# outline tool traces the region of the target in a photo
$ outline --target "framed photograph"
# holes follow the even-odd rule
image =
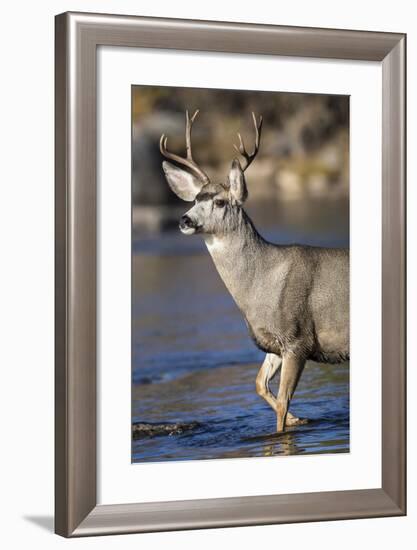
[[[405,358],[405,39],[403,34],[75,13],[56,16],[56,490],[55,531],[65,537],[403,515],[406,511]]]

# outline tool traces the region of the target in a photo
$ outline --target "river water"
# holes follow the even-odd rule
[[[184,237],[175,227],[162,233],[149,235],[133,233],[132,280],[132,422],[148,424],[191,423],[191,429],[164,435],[143,436],[132,440],[132,462],[140,462],[299,454],[334,453],[349,452],[349,363],[338,365],[324,365],[308,362],[290,406],[292,413],[310,420],[308,424],[288,429],[284,434],[275,434],[276,419],[274,412],[255,392],[255,378],[265,354],[256,348],[249,336],[243,318],[223,284],[200,236]],[[259,231],[269,240],[283,244],[296,242],[324,246],[349,246],[349,218],[347,201],[321,202],[296,203],[279,207],[275,204],[259,204],[249,212]],[[276,379],[271,387],[276,392]]]

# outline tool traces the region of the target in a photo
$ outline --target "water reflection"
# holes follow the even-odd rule
[[[294,436],[292,432],[289,432],[282,434],[278,437],[276,442],[265,445],[263,449],[263,456],[274,456],[278,454],[281,454],[286,456],[300,453],[300,449],[296,444]]]

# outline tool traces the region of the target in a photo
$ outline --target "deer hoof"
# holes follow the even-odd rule
[[[304,425],[309,423],[309,419],[305,418],[301,418],[293,417],[295,416],[289,417],[287,416],[286,422],[286,426],[297,426]]]

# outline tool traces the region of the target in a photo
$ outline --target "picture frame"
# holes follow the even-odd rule
[[[406,138],[405,119],[406,35],[399,33],[390,33],[140,17],[69,12],[56,16],[55,87],[55,182],[55,533],[67,537],[282,523],[406,515],[406,470],[405,247],[405,164]],[[96,52],[99,45],[287,56],[376,61],[382,64],[382,327],[382,479],[380,488],[311,493],[123,504],[97,505],[97,340],[97,230],[96,147]]]

